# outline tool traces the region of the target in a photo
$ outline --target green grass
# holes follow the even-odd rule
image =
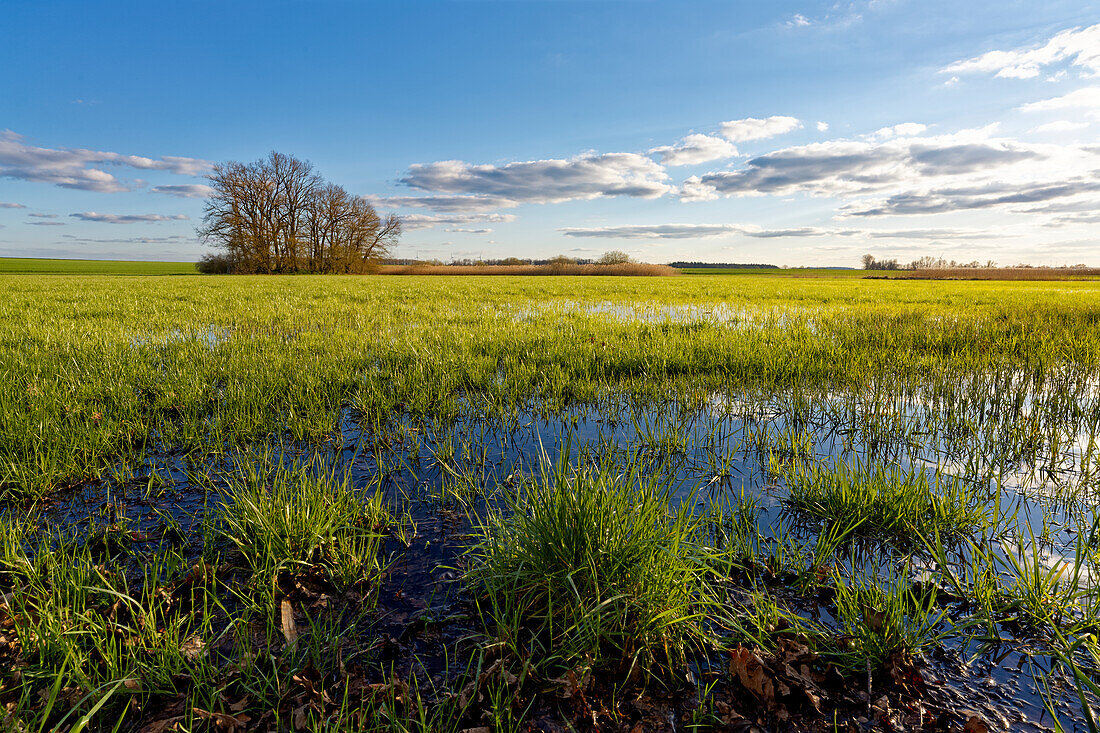
[[[238,551],[251,570],[254,582],[274,601],[279,597],[280,574],[285,573],[292,577],[312,568],[320,569],[337,593],[359,586],[371,596],[373,588],[368,587],[381,573],[380,545],[392,519],[378,492],[352,489],[349,475],[337,476],[336,469],[319,462],[286,465],[271,455],[238,463],[226,500],[215,511],[216,531]]]
[[[0,257],[0,274],[72,274],[95,275],[196,275],[195,263],[179,262],[97,260],[29,258]]]
[[[0,676],[0,701],[44,730],[75,710],[111,728],[131,701],[184,700],[193,727],[229,693],[291,728],[286,695],[307,677],[328,695],[309,725],[428,730],[518,724],[529,701],[570,671],[620,683],[642,669],[662,677],[736,642],[766,649],[796,637],[858,683],[867,660],[880,667],[939,643],[944,630],[992,644],[1010,641],[1057,654],[1066,640],[1092,633],[1100,603],[1100,533],[1090,529],[1100,470],[1100,282],[865,281],[858,271],[750,271],[751,277],[143,277],[0,275],[0,590],[19,601],[20,678]],[[466,575],[457,574],[477,612],[462,653],[442,680],[390,669],[376,700],[357,699],[346,656],[374,665],[370,621],[334,599],[356,597],[369,615],[385,568],[382,534],[414,564],[430,549],[415,528],[435,521],[474,528]],[[205,529],[186,537],[188,552],[145,546],[107,508],[74,539],[20,515],[36,501],[92,480],[127,493],[146,485],[168,502],[175,480],[150,468],[166,454],[187,464],[194,492],[215,491]],[[541,417],[599,433],[583,449],[586,460],[540,467],[499,460],[505,445],[546,435]],[[468,662],[486,717],[470,717],[445,692]],[[1038,534],[1008,519],[1022,500],[1009,483],[1031,492]],[[676,471],[705,484],[684,503],[669,500]],[[321,584],[337,610],[316,611],[295,584]],[[1079,539],[1064,563],[1031,548],[1068,550],[1056,528],[1072,528]],[[932,573],[943,596],[911,583],[903,571]],[[796,602],[821,605],[829,625],[798,616]],[[194,657],[195,636],[216,640],[219,655]],[[290,643],[279,616],[287,606],[297,622],[297,643]],[[899,573],[868,573],[859,551]],[[357,485],[343,471],[354,462]]]
[[[896,466],[850,464],[838,459],[821,463],[798,459],[783,463],[772,458],[772,470],[784,479],[789,492],[785,501],[790,510],[839,527],[846,533],[892,539],[911,545],[918,544],[921,537],[937,535],[955,539],[980,532],[990,525],[994,518],[985,500],[985,494],[959,480],[937,474],[931,478],[921,469],[904,470]]]
[[[572,468],[563,460],[508,503],[508,511],[489,514],[472,552],[469,582],[485,596],[483,606],[493,624],[488,633],[498,635],[519,659],[528,658],[557,672],[574,668],[581,659],[594,668],[611,668],[625,680],[635,671],[670,670],[683,661],[684,650],[703,643],[702,607],[710,602],[707,586],[707,549],[694,541],[694,519],[688,508],[670,509],[671,485],[643,475],[636,463],[625,469],[610,464]]]

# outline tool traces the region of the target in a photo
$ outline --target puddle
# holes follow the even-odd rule
[[[759,500],[762,535],[773,538],[784,515],[785,486],[768,469],[770,454],[804,444],[809,459],[885,460],[909,469],[950,472],[990,489],[992,501],[1016,507],[1016,518],[1040,530],[1053,519],[1062,525],[1047,527],[1039,553],[1046,568],[1072,557],[1074,521],[1093,503],[1100,396],[1095,382],[1061,388],[1074,400],[1076,410],[1043,412],[1039,406],[1050,401],[1026,385],[1014,385],[1022,396],[1018,411],[996,414],[983,402],[961,405],[950,397],[919,390],[878,401],[837,391],[813,395],[713,395],[696,408],[622,406],[615,411],[593,406],[576,406],[551,419],[520,411],[504,420],[487,420],[474,409],[450,423],[399,416],[382,434],[359,426],[352,411],[345,412],[339,436],[325,447],[282,443],[285,461],[322,453],[361,489],[378,482],[393,507],[404,506],[416,529],[408,545],[389,537],[385,550],[392,560],[381,589],[372,632],[394,641],[396,665],[439,673],[453,645],[476,630],[469,616],[469,600],[457,582],[475,518],[495,491],[514,491],[517,479],[539,475],[539,467],[567,450],[575,462],[584,450],[629,452],[675,477],[681,487],[673,501],[695,500],[702,511],[715,496],[743,493]],[[88,484],[53,498],[45,513],[50,525],[80,534],[92,526],[126,521],[128,528],[152,543],[171,522],[179,523],[195,556],[201,551],[200,530],[210,511],[225,499],[223,474],[234,469],[231,457],[193,459],[171,453],[150,455],[140,468],[116,471],[118,479]],[[955,710],[975,710],[997,730],[1045,731],[1054,728],[1030,672],[1027,640],[1010,642],[996,652],[980,651],[971,643],[954,639],[922,661],[931,699]],[[189,334],[169,334],[149,346],[193,338],[211,348],[232,338],[232,329],[213,329]],[[686,321],[701,318],[741,324],[744,311],[661,311]],[[1084,722],[1073,690],[1056,690],[1066,721],[1083,730]],[[1024,416],[1035,423],[1034,439],[1012,441],[1003,438]],[[427,619],[456,619],[421,635]],[[618,317],[628,315],[611,305],[592,311]],[[987,454],[989,444],[1010,448],[1007,455]],[[891,562],[906,564],[911,558],[896,553]],[[631,307],[629,318],[650,311]],[[985,417],[966,425],[965,415]],[[991,377],[989,394],[999,387]],[[196,476],[213,478],[196,484]]]

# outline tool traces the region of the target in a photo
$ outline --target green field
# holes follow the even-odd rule
[[[750,271],[751,277],[662,277],[238,276],[206,277],[0,276],[0,588],[0,634],[0,700],[13,717],[36,731],[87,712],[101,730],[263,724],[314,730],[447,730],[656,725],[727,731],[741,720],[820,731],[859,726],[871,704],[962,725],[966,715],[927,688],[947,688],[1033,721],[1050,710],[1082,727],[1100,650],[1094,635],[1100,615],[1100,383],[1100,283],[863,280],[846,271]],[[968,659],[993,670],[981,685],[941,659]]]
[[[0,257],[0,274],[74,274],[97,275],[192,275],[196,274],[194,263],[178,262],[60,259]]]

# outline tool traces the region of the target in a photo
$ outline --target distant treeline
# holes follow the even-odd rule
[[[739,263],[723,263],[701,262],[678,261],[670,263],[670,266],[681,269],[779,269],[778,265],[753,263],[749,264]]]
[[[1039,269],[1046,269],[1063,271],[1082,270],[1088,269],[1087,264],[1063,265],[1059,267],[1035,266],[1025,263],[1009,266],[998,267],[997,261],[989,260],[983,262],[979,261],[961,262],[940,257],[925,256],[907,263],[901,263],[896,259],[876,259],[872,254],[864,254],[861,260],[863,270],[874,270],[897,271],[903,270],[916,271],[983,270],[1004,270],[1009,271]]]

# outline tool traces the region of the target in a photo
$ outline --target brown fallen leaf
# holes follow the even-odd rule
[[[284,599],[281,603],[281,624],[282,632],[286,640],[288,650],[294,650],[296,646],[298,635],[292,607],[289,601]]]
[[[967,721],[964,727],[964,733],[990,733],[990,728],[980,717],[975,715],[970,717]]]
[[[775,704],[775,687],[773,682],[766,673],[762,660],[754,652],[744,647],[740,646],[731,653],[729,668],[731,675],[735,675],[743,686],[755,695],[764,703],[770,707]]]

